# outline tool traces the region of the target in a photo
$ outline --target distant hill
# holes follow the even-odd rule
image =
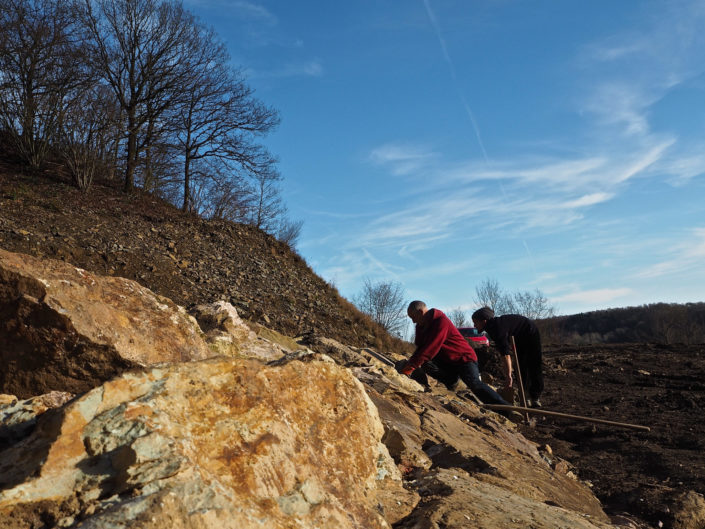
[[[399,352],[407,350],[411,345],[391,336],[341,296],[334,287],[315,274],[303,259],[287,245],[253,226],[223,221],[213,221],[186,214],[167,203],[150,195],[137,193],[128,195],[108,185],[95,184],[85,193],[70,185],[58,168],[41,176],[28,176],[21,173],[18,166],[0,162],[0,247],[9,251],[64,260],[84,269],[103,275],[114,275],[132,279],[182,305],[206,303],[222,299],[233,304],[242,317],[292,336],[316,333],[359,347],[369,346]]]
[[[705,302],[684,304],[660,303],[631,307],[602,310],[546,319],[538,322],[546,343],[573,343],[571,344],[646,342],[670,344],[674,343],[695,344],[705,343]]]

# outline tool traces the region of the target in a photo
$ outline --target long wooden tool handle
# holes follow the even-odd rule
[[[517,350],[514,336],[510,336],[511,342],[517,378],[519,383],[521,403],[523,407],[527,407],[526,397],[525,395],[523,383]],[[525,416],[526,420],[528,421],[528,416]]]
[[[500,410],[515,411],[534,414],[560,417],[573,419],[596,423],[623,427],[645,431],[650,431],[649,427],[640,425],[618,422],[575,415],[541,409],[513,406],[494,404],[484,404],[483,407],[493,410]]]

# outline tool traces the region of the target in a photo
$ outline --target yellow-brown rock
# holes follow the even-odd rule
[[[0,518],[18,529],[31,526],[31,516],[43,516],[57,526],[154,528],[165,527],[236,529],[259,528],[389,528],[378,507],[377,491],[388,489],[389,482],[400,483],[400,476],[381,441],[383,429],[376,411],[359,381],[347,370],[329,361],[294,361],[264,368],[260,361],[244,359],[213,359],[200,362],[173,364],[125,374],[40,417],[32,434],[0,452]]]
[[[615,528],[603,516],[598,518],[526,498],[494,485],[478,480],[462,469],[436,469],[422,479],[418,484],[422,499],[414,514],[395,527],[399,529],[467,529],[600,529]]]
[[[210,304],[197,306],[190,311],[196,319],[201,329],[205,334],[205,340],[214,355],[248,357],[266,360],[275,360],[296,349],[301,349],[289,338],[289,344],[293,343],[294,347],[283,347],[280,340],[273,339],[278,334],[273,331],[256,333],[240,318],[235,308],[229,302],[220,301]]]
[[[515,430],[513,424],[492,412],[481,410],[472,403],[459,398],[386,388],[380,394],[378,385],[370,384],[368,391],[379,412],[385,428],[384,440],[392,456],[403,468],[446,469],[469,474],[474,483],[484,483],[491,486],[482,490],[502,490],[491,494],[509,497],[523,505],[536,504],[536,509],[549,516],[553,511],[543,509],[547,503],[572,512],[572,516],[585,518],[599,525],[609,521],[600,504],[586,484],[563,472],[557,471],[539,453],[536,444],[529,441]],[[437,511],[461,509],[469,518],[480,517],[480,512],[494,507],[484,505],[479,500],[484,495],[467,495],[462,487],[452,496],[455,480],[451,480],[443,487],[449,487],[447,495],[442,495],[433,502],[422,503],[408,519],[418,521],[431,519]],[[489,523],[477,525],[483,527],[506,527],[496,519],[496,524]],[[413,525],[411,521],[403,527],[437,527],[433,525]],[[463,523],[445,525],[449,529],[465,527]],[[547,521],[535,527],[551,527],[551,522]]]
[[[30,256],[0,250],[0,334],[0,392],[13,394],[25,398],[55,390],[77,393],[84,392],[128,368],[163,362],[187,361],[206,358],[212,354],[201,337],[199,326],[181,307],[132,281],[122,278],[97,276],[61,261],[36,259]]]

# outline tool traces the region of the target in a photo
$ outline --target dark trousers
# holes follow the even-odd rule
[[[470,390],[477,396],[480,401],[486,404],[501,404],[505,405],[509,404],[499,394],[486,384],[481,381],[477,362],[459,362],[445,361],[435,358],[425,363],[420,369],[415,371],[412,377],[418,381],[418,378],[414,377],[417,371],[422,371],[442,383],[448,388],[452,390],[459,379],[463,381]]]
[[[538,400],[544,388],[543,374],[542,369],[542,353],[540,336],[539,332],[516,340],[517,355],[519,362],[519,367],[525,392],[531,400]]]

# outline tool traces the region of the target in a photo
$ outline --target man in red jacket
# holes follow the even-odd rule
[[[476,353],[446,315],[438,309],[428,309],[423,301],[414,301],[408,306],[407,314],[416,325],[415,345],[417,349],[407,362],[397,367],[400,373],[411,376],[414,371],[422,367],[425,373],[445,384],[450,390],[460,378],[482,402],[488,404],[509,404],[495,391],[480,380]]]

